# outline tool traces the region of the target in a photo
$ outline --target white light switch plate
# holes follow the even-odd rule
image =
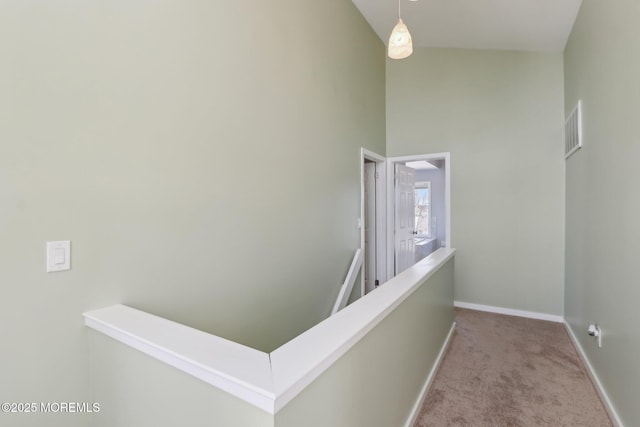
[[[55,241],[53,242],[46,242],[46,249],[47,258],[46,271],[49,272],[55,272],[59,271],[70,270],[70,259],[71,255],[70,250],[70,241]]]

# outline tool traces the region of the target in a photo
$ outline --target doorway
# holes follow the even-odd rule
[[[385,213],[386,209],[385,186],[386,178],[385,157],[379,155],[363,148],[361,152],[361,213],[360,217],[361,239],[361,247],[364,253],[363,269],[361,276],[361,296],[365,295],[387,280],[386,265],[386,221]]]
[[[388,275],[387,279],[393,277],[440,247],[451,247],[451,238],[450,153],[432,154],[387,158],[387,195],[388,199],[386,216],[387,220],[387,241],[395,243],[387,246],[386,262]],[[411,168],[415,170],[413,183],[402,182],[398,177],[408,174],[398,175],[397,169]],[[414,228],[409,232],[403,229],[403,218],[407,215],[414,215]],[[413,186],[414,192],[411,206],[403,201],[407,196],[402,196],[408,191],[404,188]],[[413,239],[413,242],[406,242],[406,239]],[[404,204],[404,209],[399,210]]]
[[[413,244],[416,249],[412,256],[407,258],[406,266],[410,266],[440,247],[451,247],[451,238],[450,153],[443,153],[387,158],[362,148],[361,153],[361,213],[360,217],[361,245],[364,255],[360,294],[362,297],[400,272],[396,267],[396,255],[399,251],[396,230],[397,207],[396,198],[396,165],[408,166],[415,170],[415,182],[411,187],[413,198],[410,203],[405,203],[405,212],[409,210],[412,223],[412,242],[405,242],[409,247]],[[415,218],[417,214],[422,215],[422,222]],[[427,203],[425,193],[429,198]]]

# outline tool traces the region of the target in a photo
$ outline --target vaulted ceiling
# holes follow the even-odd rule
[[[581,4],[581,0],[401,0],[402,19],[410,30],[415,47],[443,47],[485,49],[562,52],[564,48]],[[398,0],[353,0],[353,2],[378,35],[386,44],[392,29],[398,20]]]

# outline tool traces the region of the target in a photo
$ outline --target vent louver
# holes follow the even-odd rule
[[[582,147],[582,125],[581,102],[579,100],[576,106],[568,117],[565,123],[565,159],[567,159],[575,152]]]

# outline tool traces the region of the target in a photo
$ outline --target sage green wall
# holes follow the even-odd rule
[[[276,414],[275,423],[276,427],[395,427],[404,425],[453,323],[453,312],[454,260],[452,258],[352,348]]]
[[[561,315],[563,311],[564,162],[563,157],[563,66],[561,54],[421,48],[405,61],[387,61],[387,155],[394,156],[450,152],[452,168],[452,246],[456,248],[456,300],[465,302]]]
[[[265,350],[271,350],[328,315],[358,243],[360,146],[385,154],[385,48],[350,0],[303,2],[291,0],[224,2],[199,0],[177,1],[99,1],[61,0],[53,2],[26,0],[3,2],[0,14],[0,255],[0,326],[0,385],[0,401],[39,401],[84,400],[88,393],[86,333],[81,314],[86,310],[122,303]],[[72,240],[72,271],[45,274],[45,240]],[[41,425],[26,415],[11,425]],[[60,422],[64,426],[82,425],[81,416]]]
[[[638,42],[638,23],[640,19],[640,4],[633,0],[606,2],[584,0],[565,52],[565,110],[568,114],[579,99],[583,102],[584,147],[568,160],[566,174],[567,185],[566,268],[565,316],[584,349],[621,419],[626,426],[640,425],[640,408],[637,403],[637,393],[640,382],[638,363],[640,356],[640,333],[637,326],[640,290],[638,286],[637,259],[640,254],[640,200],[637,189],[640,178],[638,163],[640,156],[638,106],[640,99],[640,46]],[[588,320],[598,322],[603,332],[603,348],[585,334]]]
[[[92,381],[92,391],[90,402],[100,402],[100,411],[93,414],[89,424],[92,427],[116,427],[120,426],[151,427],[170,427],[177,426],[202,427],[274,427],[274,416],[194,377],[95,331],[91,331],[89,339],[90,355],[90,370]]]

